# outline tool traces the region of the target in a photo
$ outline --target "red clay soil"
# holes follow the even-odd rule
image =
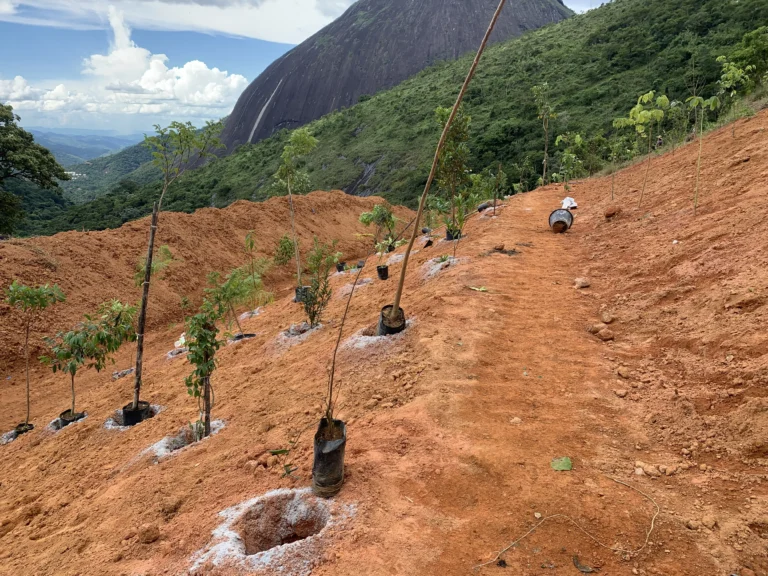
[[[640,163],[615,178],[620,215],[607,222],[611,178],[576,181],[570,194],[579,202],[574,228],[561,236],[549,232],[546,219],[565,194],[559,185],[509,199],[496,218],[474,217],[457,249],[459,260],[442,269],[431,260],[453,249],[443,241],[412,256],[402,306],[413,323],[400,337],[368,343],[360,333],[375,323],[380,307],[390,303],[401,264],[390,265],[390,281],[378,281],[371,257],[362,278],[374,280],[355,292],[337,365],[341,389],[340,416],[347,421],[346,482],[336,501],[353,507],[349,521],[328,529],[315,561],[305,565],[286,556],[263,573],[329,576],[485,574],[576,575],[599,569],[602,575],[718,576],[768,574],[767,434],[768,430],[766,306],[768,275],[764,222],[768,221],[768,119],[764,114],[711,135],[704,144],[702,205],[694,217],[692,206],[696,144],[654,160],[643,206],[636,208],[645,167]],[[187,397],[182,379],[192,370],[184,358],[165,359],[182,327],[166,327],[179,315],[178,296],[201,289],[204,271],[241,264],[241,237],[253,227],[268,247],[284,232],[284,217],[264,217],[280,205],[272,199],[267,210],[244,203],[227,210],[163,216],[161,227],[178,218],[173,234],[161,238],[185,260],[169,272],[168,289],[154,291],[154,328],[149,335],[144,398],[168,408],[156,417],[128,431],[104,430],[103,422],[130,397],[131,381],[88,372],[78,378],[79,404],[89,418],[56,434],[38,429],[0,448],[0,575],[184,575],[219,523],[219,511],[277,488],[309,486],[312,461],[311,436],[319,418],[326,376],[351,275],[333,276],[334,295],[320,330],[291,345],[279,333],[303,315],[291,301],[289,272],[271,281],[278,299],[244,326],[258,337],[220,350],[214,416],[227,422],[220,434],[158,462],[140,452],[197,417],[195,401]],[[70,294],[55,320],[68,322],[107,297],[135,297],[130,272],[145,239],[145,221],[112,232],[64,235],[1,246],[3,280],[59,281]],[[315,234],[342,238],[353,254],[356,217],[369,200],[312,194],[306,199],[318,205]],[[45,424],[68,405],[66,380],[38,372],[34,375],[34,422]],[[2,383],[1,430],[10,429],[23,416],[23,374],[6,345],[12,383]],[[304,431],[292,455],[296,479],[285,478],[266,450],[285,447],[295,431]],[[604,342],[588,331],[604,314],[615,339]],[[243,568],[203,566],[199,574],[245,574]],[[554,471],[550,461],[567,455],[574,462],[572,471]],[[130,365],[131,350],[119,354],[119,368]],[[576,277],[588,278],[590,288],[574,289]],[[3,324],[3,342],[18,341]],[[494,252],[500,243],[517,255]],[[131,250],[120,256],[120,238]],[[496,552],[520,540],[499,558]]]

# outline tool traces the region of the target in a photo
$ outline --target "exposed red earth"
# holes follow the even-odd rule
[[[372,256],[361,277],[374,280],[355,291],[336,367],[342,390],[339,415],[348,423],[345,486],[331,504],[333,521],[317,536],[283,546],[283,553],[255,567],[265,574],[362,575],[516,574],[521,576],[576,575],[598,569],[600,575],[743,576],[768,575],[768,337],[765,330],[768,298],[768,117],[763,113],[710,135],[704,142],[701,205],[694,217],[693,196],[697,143],[655,158],[642,207],[636,207],[645,167],[642,162],[617,174],[615,203],[610,201],[610,177],[575,182],[569,194],[579,202],[573,229],[559,236],[547,229],[547,217],[566,194],[560,184],[508,199],[495,217],[473,217],[457,250],[459,261],[442,268],[432,260],[453,250],[445,241],[412,255],[402,305],[412,325],[398,337],[381,340],[365,336],[384,305],[390,304],[401,264],[391,264],[389,281],[378,281]],[[241,265],[244,233],[253,228],[265,254],[288,228],[286,199],[273,199],[262,205],[239,203],[227,209],[161,215],[160,240],[182,259],[152,289],[143,397],[166,409],[130,431],[105,430],[104,421],[130,398],[132,381],[86,371],[78,377],[79,405],[89,417],[55,434],[43,429],[69,402],[66,378],[38,369],[32,375],[34,431],[0,448],[0,575],[182,575],[193,566],[195,553],[209,547],[221,511],[279,488],[309,487],[313,440],[350,274],[333,276],[334,295],[322,327],[298,343],[279,334],[304,317],[292,298],[290,266],[266,278],[277,299],[243,326],[258,337],[222,349],[213,379],[217,402],[213,412],[226,426],[215,436],[160,460],[141,452],[198,417],[182,381],[192,369],[184,358],[165,358],[181,331],[179,297],[191,293],[198,302],[207,272]],[[53,309],[39,335],[67,327],[106,298],[139,299],[131,276],[147,239],[146,219],[115,230],[0,243],[0,284],[58,282],[69,300]],[[314,193],[297,201],[304,247],[314,234],[327,241],[337,237],[349,262],[365,255],[366,243],[356,217],[377,201],[336,193]],[[24,388],[15,318],[4,306],[0,328],[2,387],[0,431],[10,430],[24,415]],[[268,449],[284,448],[296,430],[304,430],[292,455],[296,479],[286,479]],[[226,566],[199,565],[199,574],[248,574],[242,564]],[[572,471],[554,471],[550,461],[567,455],[573,462]],[[115,369],[131,365],[131,349],[122,349]],[[611,220],[604,217],[611,205],[622,208]],[[575,278],[586,278],[590,287],[575,289]],[[497,552],[524,537],[497,560]]]

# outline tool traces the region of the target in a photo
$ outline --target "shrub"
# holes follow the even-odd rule
[[[322,315],[330,300],[332,293],[330,286],[329,277],[337,259],[336,240],[330,246],[319,242],[315,236],[313,247],[307,256],[307,260],[310,279],[309,290],[303,302],[304,307],[310,327],[315,327],[320,323]]]

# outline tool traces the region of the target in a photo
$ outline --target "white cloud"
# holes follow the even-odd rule
[[[82,73],[85,80],[59,83],[52,88],[32,85],[20,75],[8,81],[0,78],[0,102],[8,102],[18,111],[32,111],[38,113],[56,113],[56,123],[64,123],[67,116],[139,114],[179,119],[198,118],[220,118],[228,113],[247,84],[246,77],[209,67],[204,63],[195,59],[179,67],[168,67],[168,56],[151,52],[136,45],[131,39],[131,32],[118,9],[111,7],[108,14],[114,37],[108,54],[96,54],[84,59]],[[91,125],[99,123],[96,119],[91,118]]]
[[[15,3],[11,0],[0,0],[0,15],[11,15],[15,13]]]
[[[114,6],[122,12],[127,23],[136,28],[177,31],[193,31],[228,34],[284,43],[299,43],[337,17],[352,4],[355,0],[113,0]],[[0,20],[38,25],[79,28],[86,28],[106,23],[108,19],[108,7],[103,0],[0,0]],[[24,13],[25,7],[35,9],[35,16]],[[18,5],[15,12],[12,7],[4,12],[2,6]]]

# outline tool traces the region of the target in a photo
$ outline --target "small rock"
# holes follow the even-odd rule
[[[152,543],[156,541],[160,538],[160,530],[156,524],[143,524],[139,529],[138,534],[139,542],[144,544],[148,544]]]
[[[634,473],[639,476],[643,476],[644,474],[644,472],[642,468],[640,467],[636,467]]]
[[[607,325],[603,323],[599,323],[590,327],[589,332],[592,334],[597,334],[603,330],[607,328]]]
[[[649,464],[643,464],[642,468],[645,474],[652,477],[659,477],[661,474],[656,466]]]
[[[412,384],[407,384],[402,388],[406,391],[412,390],[413,386]]]
[[[628,368],[624,367],[619,367],[617,371],[617,373],[621,378],[628,379],[630,376],[630,371]]]
[[[603,311],[601,315],[601,321],[606,324],[611,324],[615,319],[611,313],[606,311]]]
[[[706,472],[708,468],[709,467],[705,464],[701,464],[699,467],[700,470]]]
[[[755,572],[748,568],[742,568],[740,572],[740,576],[756,576]]]
[[[717,519],[712,515],[705,515],[702,519],[702,524],[707,528],[711,530],[712,530],[716,527],[717,523]]]
[[[502,243],[502,244],[497,245],[494,247],[494,251],[500,252],[504,251],[505,247],[505,244]]]
[[[381,403],[381,407],[386,409],[395,407],[393,406],[395,405],[391,402]]]
[[[617,216],[621,213],[621,207],[614,205],[608,207],[604,212],[604,217],[609,220]]]
[[[259,425],[258,430],[261,433],[265,433],[269,432],[272,428],[272,424],[267,422],[264,422]]]
[[[689,456],[691,453],[689,449],[685,448],[684,447],[681,451],[682,455],[687,456]]]
[[[378,403],[378,400],[372,399],[371,398],[364,406],[365,409],[372,409],[376,407]]]
[[[585,278],[577,278],[574,282],[574,286],[576,289],[580,289],[589,288],[591,284],[589,280]]]
[[[628,392],[627,390],[621,389],[616,389],[618,390],[614,390],[615,395],[620,398],[624,398],[627,396]]]
[[[615,335],[610,329],[606,328],[596,334],[596,335],[600,340],[605,341],[611,341],[615,339]]]
[[[542,518],[542,514],[538,512],[536,512],[535,511],[534,516],[536,519],[540,519]]]
[[[514,417],[509,420],[510,424],[516,425],[520,425],[522,422],[521,418],[517,417]]]
[[[384,398],[380,395],[376,394],[372,396],[372,400],[380,401]]]
[[[271,468],[272,467],[276,465],[279,461],[278,457],[274,455],[270,455],[267,459],[267,466]]]
[[[686,527],[691,530],[698,530],[700,527],[700,523],[695,520],[691,519],[686,522]]]
[[[667,476],[671,476],[677,473],[679,469],[677,466],[668,466],[665,471],[665,475]]]

